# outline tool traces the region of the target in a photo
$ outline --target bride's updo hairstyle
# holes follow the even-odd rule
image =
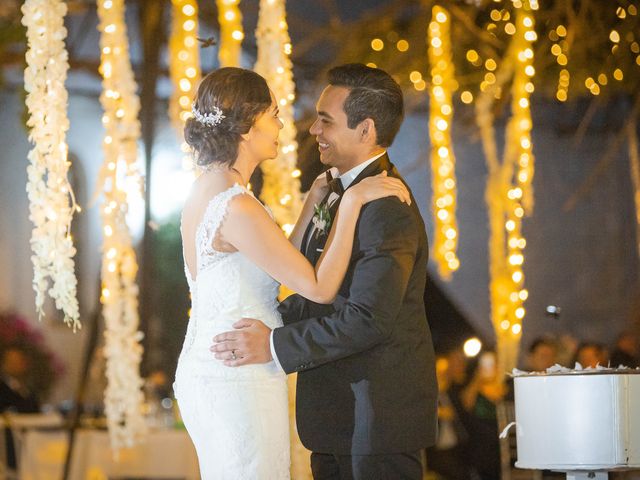
[[[199,86],[193,105],[194,116],[186,121],[184,132],[185,141],[192,148],[197,166],[206,167],[215,165],[232,166],[237,157],[242,134],[248,133],[259,115],[266,111],[271,105],[270,91],[264,78],[253,71],[234,67],[225,67],[210,73],[204,78]]]

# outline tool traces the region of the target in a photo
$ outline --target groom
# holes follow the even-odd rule
[[[221,359],[228,357],[226,342],[232,339],[238,350],[251,351],[266,362],[272,358],[288,373],[297,372],[297,426],[302,443],[312,451],[311,463],[314,479],[422,479],[421,449],[435,443],[437,386],[435,376],[433,347],[423,301],[428,253],[424,224],[414,200],[410,206],[392,196],[365,205],[361,212],[346,276],[333,305],[319,305],[296,295],[287,298],[280,307],[284,326],[271,331],[258,320],[245,320],[242,339],[235,331],[215,336],[213,349]],[[327,209],[331,218],[335,216],[342,191],[366,177],[385,171],[391,176],[400,177],[386,154],[404,118],[401,88],[385,71],[358,64],[347,64],[329,70],[329,82],[317,104],[317,118],[309,132],[317,138],[323,165],[336,168],[340,175],[318,210]],[[321,254],[328,235],[313,225],[318,221],[310,223],[302,241],[302,252],[315,265]],[[250,363],[240,358],[235,365]]]

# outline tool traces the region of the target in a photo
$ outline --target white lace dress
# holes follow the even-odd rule
[[[212,198],[196,231],[197,272],[193,281],[185,261],[185,271],[191,292],[192,308],[184,345],[178,362],[174,390],[185,426],[196,448],[202,478],[206,480],[276,480],[289,479],[290,455],[287,387],[285,374],[273,363],[228,368],[209,351],[214,335],[233,329],[232,324],[243,317],[258,318],[271,328],[283,325],[277,309],[278,283],[239,252],[225,253],[214,250],[211,245],[217,231],[225,217],[229,201],[238,194],[253,194],[238,183]]]

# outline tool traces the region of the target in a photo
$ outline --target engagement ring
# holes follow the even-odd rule
[[[236,360],[237,358],[236,353],[235,355],[235,350],[232,350],[231,354],[231,358],[232,360]]]

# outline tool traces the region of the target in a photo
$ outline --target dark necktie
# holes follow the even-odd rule
[[[344,189],[341,181],[339,177],[338,178],[334,178],[328,182],[329,191],[335,193],[340,196],[344,193]]]

